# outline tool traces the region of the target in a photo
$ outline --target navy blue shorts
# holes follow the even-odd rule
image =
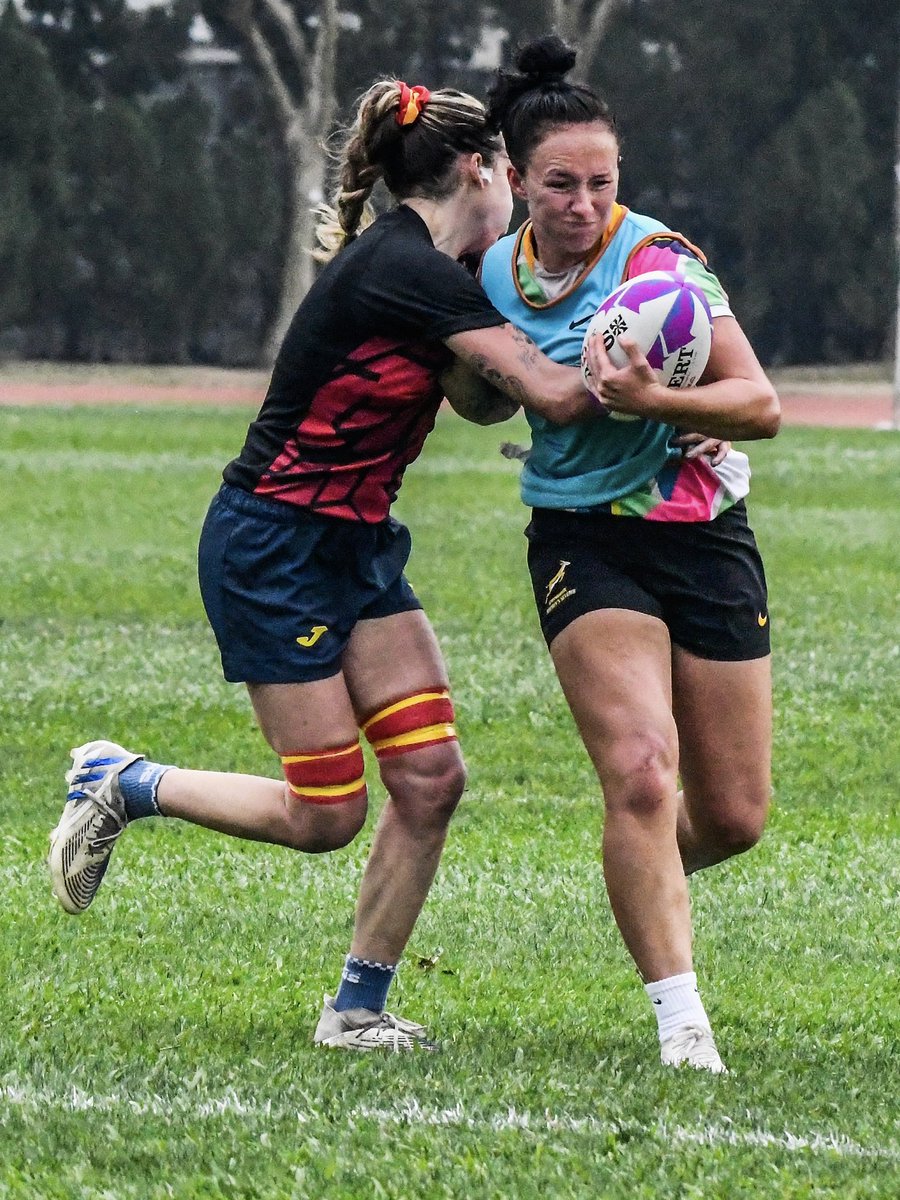
[[[658,522],[603,513],[583,513],[535,508],[528,530],[528,562],[542,630],[547,644],[580,615],[613,607],[641,612],[661,619],[668,628],[672,642],[703,658],[724,661],[743,661],[766,657],[770,650],[770,629],[763,564],[742,501],[708,522]]]
[[[330,677],[340,671],[342,655],[356,622],[422,608],[403,573],[411,550],[409,531],[392,517],[375,525],[323,516],[224,484],[210,505],[199,543],[199,582],[204,605],[219,646],[225,679],[231,682],[266,683],[306,682]]]

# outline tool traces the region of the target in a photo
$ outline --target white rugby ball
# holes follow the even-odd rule
[[[600,336],[613,365],[620,368],[628,365],[628,360],[617,339],[625,334],[636,342],[663,385],[672,388],[690,387],[698,382],[708,362],[712,339],[712,323],[708,301],[700,288],[673,272],[655,271],[635,276],[618,287],[603,301],[587,328],[582,356],[582,371],[586,386],[593,391],[591,374],[583,352],[594,337]],[[635,415],[610,411],[610,417],[621,420],[637,420]]]

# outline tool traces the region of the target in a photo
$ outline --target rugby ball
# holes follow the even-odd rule
[[[587,328],[582,356],[582,371],[586,386],[591,390],[591,372],[585,360],[585,349],[593,338],[599,336],[613,365],[620,368],[628,365],[628,360],[617,340],[622,334],[634,339],[663,385],[672,388],[690,387],[698,382],[707,364],[712,340],[712,323],[708,301],[700,288],[673,272],[655,271],[635,276],[618,287],[603,301]],[[635,415],[610,411],[610,417],[621,420],[638,420]]]

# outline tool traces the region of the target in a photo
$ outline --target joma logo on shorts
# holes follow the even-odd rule
[[[314,646],[324,633],[327,632],[328,627],[324,625],[316,625],[311,628],[310,634],[303,636],[298,636],[295,641],[300,645],[307,648]]]

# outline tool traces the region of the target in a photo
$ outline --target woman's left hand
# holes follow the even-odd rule
[[[673,444],[682,448],[684,457],[689,459],[704,456],[708,457],[712,466],[717,466],[722,462],[732,447],[732,443],[726,440],[714,438],[698,432],[681,433],[673,439]]]
[[[654,371],[634,340],[625,336],[619,338],[618,343],[628,360],[626,367],[617,368],[609,358],[600,336],[596,335],[585,343],[584,360],[590,375],[590,389],[608,409],[625,414],[655,419],[658,403],[665,400],[665,388],[660,384]]]

